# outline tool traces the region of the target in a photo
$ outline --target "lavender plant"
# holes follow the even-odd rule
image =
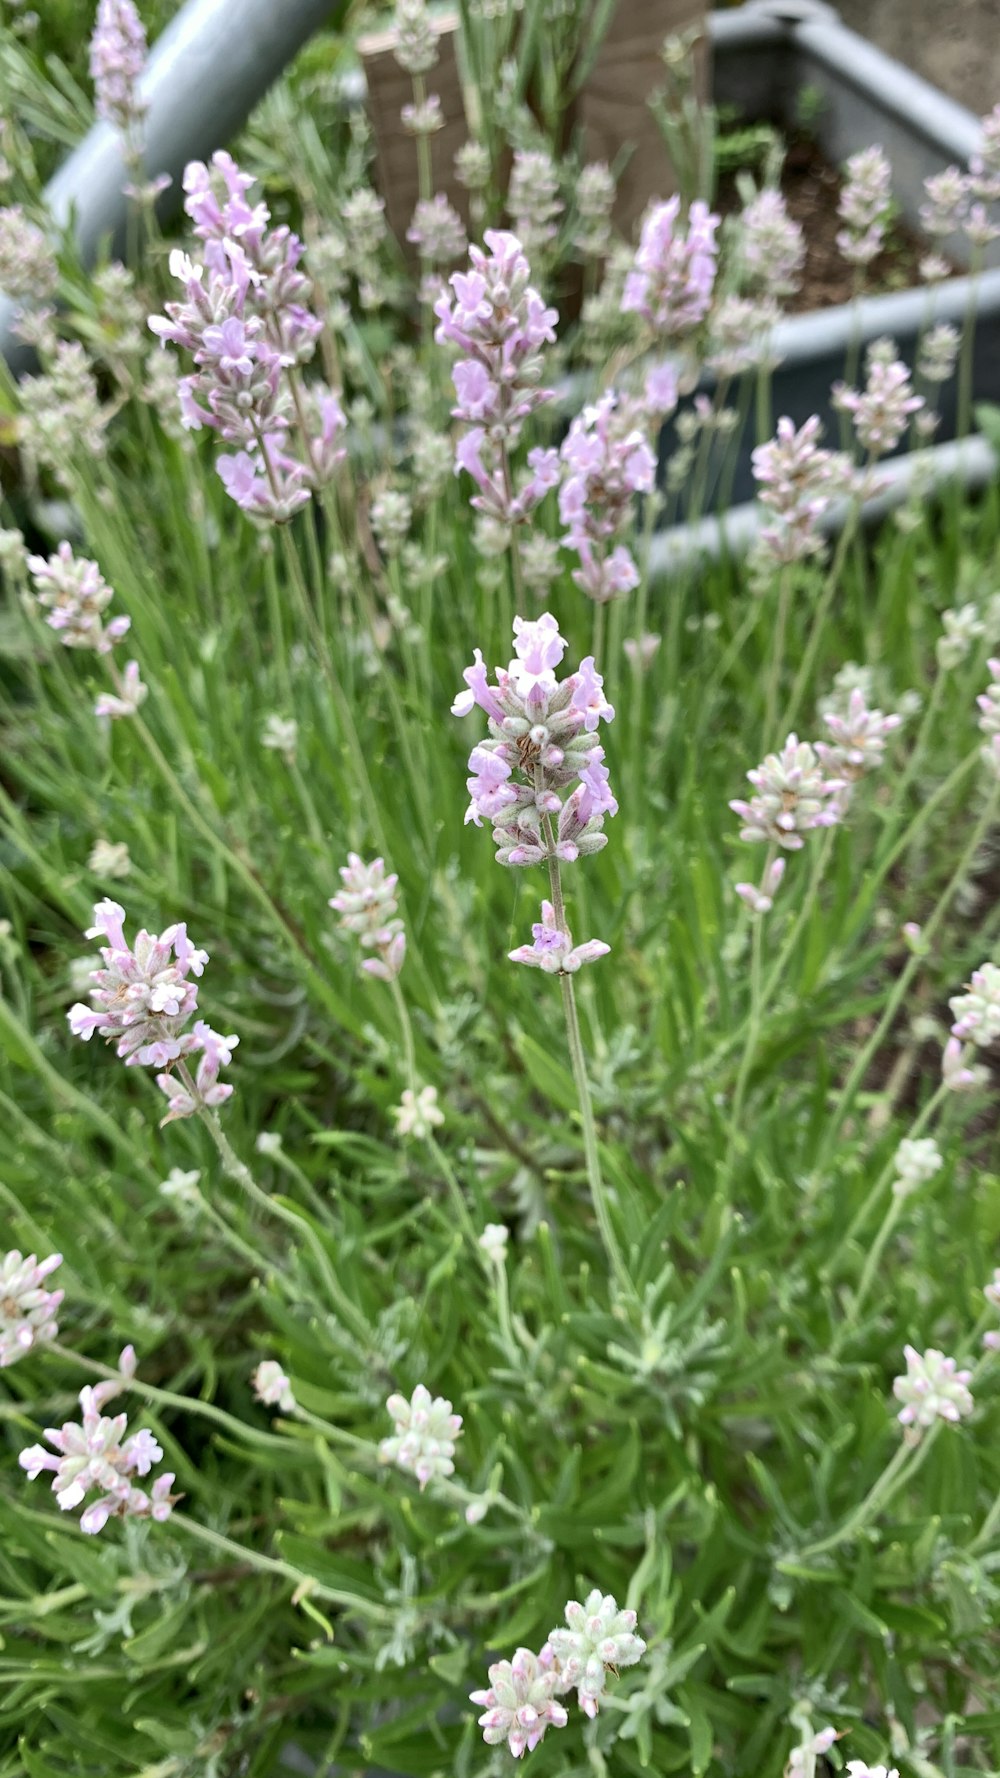
[[[771,186],[750,194],[733,228],[666,189],[628,242],[617,237],[612,169],[575,166],[524,119],[522,73],[552,63],[518,31],[564,35],[563,14],[463,7],[470,107],[459,192],[428,184],[439,35],[424,6],[406,0],[396,24],[421,190],[406,285],[356,115],[339,115],[322,46],[269,99],[239,145],[185,175],[186,240],[87,283],[44,229],[28,179],[12,172],[0,257],[38,284],[19,297],[43,364],[10,398],[23,477],[4,482],[0,784],[0,1201],[7,1220],[0,1283],[4,1442],[0,1772],[193,1774],[505,1772],[517,1757],[555,1774],[689,1772],[709,1778],[935,1778],[996,1770],[999,1266],[992,1108],[1000,1030],[995,873],[1000,790],[1000,503],[994,488],[860,528],[882,457],[915,436],[968,348],[930,315],[917,366],[888,344],[843,371],[844,448],[825,445],[818,415],[767,415],[772,321],[799,281],[803,243]],[[751,410],[761,525],[754,557],[651,568],[658,512],[684,494],[700,512]],[[968,219],[982,249],[997,204],[995,116],[975,157],[928,186],[931,246]],[[140,127],[134,9],[101,6],[94,72],[119,128]],[[891,169],[875,151],[857,158],[842,218],[860,283],[886,213]],[[135,312],[169,347],[145,360]],[[111,891],[158,928],[133,934]]]

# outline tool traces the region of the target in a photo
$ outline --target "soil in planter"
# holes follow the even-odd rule
[[[842,225],[836,212],[843,178],[811,138],[795,136],[787,148],[780,184],[790,215],[803,228],[806,245],[806,258],[802,288],[784,304],[787,312],[798,313],[850,302],[854,294],[854,268],[842,258],[835,239]],[[920,284],[919,261],[932,248],[901,217],[890,224],[886,246],[866,270],[865,294],[880,294]],[[738,213],[741,207],[734,173],[722,174],[715,207],[724,215]]]

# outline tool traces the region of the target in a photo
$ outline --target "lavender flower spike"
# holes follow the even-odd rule
[[[1000,967],[988,961],[973,972],[966,995],[951,998],[949,1003],[956,1020],[951,1029],[953,1037],[965,1041],[970,1041],[978,1047],[990,1047],[1000,1036]]]
[[[518,1648],[512,1661],[496,1662],[488,1668],[489,1688],[470,1693],[471,1701],[485,1710],[478,1720],[486,1745],[497,1746],[506,1743],[511,1753],[517,1758],[539,1745],[549,1727],[563,1728],[568,1720],[567,1712],[555,1695],[559,1687],[559,1677],[551,1656],[537,1655],[525,1648]]]
[[[597,1716],[608,1673],[637,1664],[646,1650],[646,1643],[635,1634],[636,1614],[634,1610],[619,1610],[614,1597],[593,1589],[583,1604],[570,1600],[565,1607],[566,1627],[550,1631],[543,1657],[548,1649],[559,1666],[559,1690],[576,1689],[579,1703],[590,1718]]]
[[[686,230],[680,229],[680,198],[676,195],[664,203],[654,206],[646,216],[632,271],[627,276],[621,305],[624,312],[638,312],[661,338],[678,339],[690,334],[703,322],[709,310],[715,278],[717,249],[715,234],[720,219],[700,200],[691,204]]]
[[[897,1417],[904,1427],[911,1428],[917,1437],[938,1418],[955,1423],[972,1412],[974,1404],[968,1385],[973,1377],[969,1369],[957,1369],[956,1360],[932,1348],[921,1355],[912,1345],[903,1347],[907,1365],[907,1375],[896,1377],[892,1392],[903,1405]]]
[[[361,964],[362,972],[389,982],[399,975],[406,955],[406,936],[402,920],[397,917],[398,902],[395,892],[399,877],[394,873],[387,875],[384,862],[380,857],[366,865],[356,853],[349,853],[347,866],[339,868],[344,887],[337,895],[329,899],[328,905],[339,914],[341,928],[357,936],[363,949],[376,951],[376,955],[365,959]]]
[[[552,903],[544,899],[541,905],[541,921],[532,924],[533,945],[523,945],[508,953],[510,961],[537,967],[550,974],[574,973],[585,963],[596,960],[609,953],[610,947],[601,940],[591,940],[574,947],[570,933],[559,927]]]
[[[788,850],[798,850],[804,845],[803,834],[816,828],[836,825],[842,817],[837,795],[844,790],[847,782],[843,777],[828,778],[814,748],[793,734],[788,738],[780,754],[771,754],[747,776],[756,793],[749,801],[741,799],[731,801],[730,806],[744,821],[740,837],[749,842],[770,842]]]
[[[132,0],[99,0],[94,31],[90,43],[90,74],[94,85],[98,115],[110,122],[128,136],[145,112],[146,102],[136,89],[146,63],[147,45],[145,30]]]
[[[128,616],[119,616],[104,624],[103,615],[114,595],[102,576],[96,563],[85,558],[76,558],[69,542],[63,541],[55,554],[46,559],[37,555],[28,556],[27,563],[38,605],[47,612],[46,622],[68,648],[91,649],[100,654],[107,654],[131,627]]]
[[[860,267],[867,266],[878,254],[883,245],[886,219],[891,201],[891,167],[881,147],[873,146],[852,155],[846,163],[846,179],[838,206],[838,213],[845,226],[837,235],[837,244],[846,260]]]
[[[178,1497],[170,1493],[175,1478],[171,1471],[157,1477],[149,1491],[135,1486],[135,1477],[145,1478],[164,1455],[153,1434],[144,1428],[127,1437],[127,1415],[122,1413],[110,1418],[102,1413],[103,1406],[125,1387],[135,1368],[134,1352],[129,1347],[122,1352],[120,1377],[80,1390],[81,1422],[66,1421],[60,1429],[46,1428],[43,1435],[53,1451],[38,1445],[20,1451],[19,1463],[31,1481],[44,1471],[54,1472],[52,1487],[61,1510],[68,1511],[82,1505],[89,1493],[97,1492],[99,1497],[87,1506],[80,1519],[81,1531],[96,1535],[112,1516],[146,1518],[163,1523],[170,1515]]]
[[[453,1459],[456,1440],[462,1430],[462,1416],[453,1413],[451,1401],[432,1397],[424,1384],[417,1384],[409,1401],[398,1392],[387,1399],[386,1408],[394,1422],[394,1435],[382,1441],[379,1448],[380,1461],[389,1462],[415,1475],[422,1490],[433,1477],[449,1477],[454,1471]]]
[[[45,1286],[45,1280],[62,1262],[62,1255],[56,1253],[39,1262],[33,1253],[25,1257],[16,1249],[6,1253],[0,1261],[0,1368],[8,1367],[27,1354],[33,1347],[56,1338],[58,1332],[56,1313],[65,1295],[62,1290],[50,1291]]]

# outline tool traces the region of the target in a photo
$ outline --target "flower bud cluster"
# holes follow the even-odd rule
[[[603,696],[603,681],[590,656],[583,660],[577,672],[558,682],[555,673],[566,646],[553,616],[548,613],[536,620],[514,619],[514,657],[506,670],[496,669],[496,685],[489,685],[480,650],[464,675],[468,689],[455,699],[451,712],[462,717],[478,704],[488,717],[490,738],[475,745],[469,757],[470,777],[467,782],[471,800],[465,819],[480,826],[484,817],[492,823],[499,863],[525,867],[551,858],[570,863],[605,846],[604,818],[617,812],[596,730],[601,719],[610,721],[615,713]]]
[[[772,753],[746,775],[756,794],[749,800],[735,799],[729,805],[745,822],[739,834],[745,842],[767,842],[787,850],[799,850],[804,844],[803,834],[818,828],[836,825],[842,818],[843,808],[841,799],[847,782],[842,776],[828,777],[816,749],[791,733],[779,754]]]
[[[364,972],[381,980],[391,981],[399,975],[406,955],[406,936],[402,920],[397,916],[398,901],[395,893],[399,877],[394,873],[387,875],[384,861],[379,857],[368,865],[353,851],[339,873],[344,886],[327,904],[340,915],[341,928],[357,936],[363,949],[376,951],[376,955],[365,959],[360,966]]]
[[[201,977],[209,954],[191,945],[184,923],[174,924],[157,937],[142,929],[136,936],[133,950],[123,936],[124,908],[107,899],[94,907],[94,925],[84,936],[108,940],[100,952],[104,967],[91,972],[90,1007],[77,1002],[67,1015],[72,1033],[87,1042],[96,1031],[127,1064],[162,1068],[156,1082],[169,1101],[164,1123],[221,1105],[232,1095],[233,1087],[219,1082],[219,1068],[229,1064],[237,1036],[221,1037],[200,1019],[187,1031],[186,1026],[197,1007],[198,991],[190,976]],[[195,1054],[199,1058],[196,1078],[192,1079],[185,1065]]]
[[[225,152],[218,152],[209,166],[193,161],[184,171],[185,207],[204,246],[204,262],[199,264],[177,249],[170,256],[170,271],[184,286],[184,300],[165,304],[165,315],[150,317],[149,326],[160,339],[190,352],[198,369],[179,384],[182,412],[188,429],[210,428],[239,450],[218,459],[218,472],[235,503],[254,515],[282,523],[309,500],[312,491],[328,482],[343,453],[338,439],[346,423],[337,396],[319,386],[295,406],[288,400],[289,376],[313,354],[321,323],[308,307],[311,286],[301,269],[302,243],[287,227],[268,228],[270,212],[262,201],[251,205],[246,194],[253,182]]]
[[[425,0],[397,0],[394,18],[395,43],[393,53],[398,64],[412,75],[422,75],[434,67],[438,59],[438,39],[428,12]]]
[[[114,595],[94,561],[84,558],[76,558],[68,541],[62,541],[56,554],[46,559],[36,555],[29,556],[27,562],[37,603],[48,614],[45,621],[58,634],[64,646],[107,654],[130,628],[129,616],[119,616],[104,624],[103,615]]]
[[[44,1281],[62,1262],[62,1255],[56,1253],[39,1262],[35,1254],[24,1256],[16,1249],[7,1252],[0,1260],[0,1368],[8,1367],[27,1354],[33,1347],[56,1338],[58,1331],[56,1313],[65,1295],[62,1290],[50,1291]]]
[[[577,219],[573,235],[573,244],[580,253],[597,258],[604,257],[611,240],[611,216],[616,194],[616,185],[614,177],[606,163],[596,162],[584,166],[577,177],[573,194]]]
[[[981,1048],[990,1047],[1000,1036],[1000,968],[989,960],[973,973],[965,995],[952,997],[949,1002],[955,1021],[951,1028],[953,1037],[963,1042],[970,1042]]]
[[[613,541],[627,526],[632,516],[634,495],[653,492],[657,462],[641,423],[647,416],[639,405],[610,391],[574,419],[559,451],[565,473],[559,493],[559,515],[567,530],[563,543],[578,554],[581,566],[572,572],[574,581],[596,603],[603,603],[636,587],[639,578],[634,559],[624,544],[612,548]]]
[[[251,1380],[255,1398],[265,1405],[278,1407],[285,1413],[293,1413],[297,1405],[287,1376],[275,1360],[265,1360],[258,1364],[253,1373]]]
[[[456,449],[455,467],[471,474],[478,491],[471,504],[508,527],[522,522],[558,479],[558,453],[534,449],[529,455],[530,480],[516,493],[511,485],[507,453],[519,438],[525,419],[551,397],[552,391],[541,387],[543,345],[554,342],[557,316],[530,285],[530,267],[517,236],[503,231],[487,230],[484,250],[474,245],[470,251],[471,271],[451,275],[452,296],[443,291],[433,308],[438,320],[435,337],[439,344],[454,343],[462,354],[452,371],[457,400],[453,413],[467,428]]]
[[[893,1384],[893,1394],[903,1405],[897,1416],[899,1422],[917,1437],[938,1418],[953,1423],[972,1413],[974,1402],[968,1386],[972,1379],[972,1371],[958,1368],[956,1360],[932,1348],[921,1354],[911,1345],[905,1345],[904,1350],[907,1367],[906,1375],[897,1377]]]
[[[910,415],[925,407],[924,398],[913,393],[909,370],[903,362],[887,355],[880,342],[869,350],[866,388],[860,392],[839,382],[832,390],[832,404],[840,411],[850,414],[858,440],[874,459],[892,452],[903,438]]]
[[[592,940],[574,947],[571,933],[559,924],[553,904],[544,899],[541,904],[541,921],[532,925],[533,944],[519,946],[508,954],[511,961],[539,968],[549,974],[573,974],[585,963],[596,960],[609,953],[610,947],[602,941]]]
[[[882,148],[876,144],[849,157],[845,169],[846,177],[838,204],[838,214],[845,227],[837,234],[837,244],[845,259],[856,266],[864,267],[877,257],[884,243],[886,222],[891,202],[891,168]]]
[[[432,267],[447,265],[464,256],[468,250],[468,240],[462,219],[443,193],[438,193],[434,198],[418,201],[405,238],[417,247],[420,258]]]
[[[589,1718],[597,1717],[609,1674],[637,1664],[647,1646],[635,1633],[636,1611],[619,1609],[614,1597],[593,1589],[582,1604],[572,1600],[565,1606],[565,1625],[552,1630],[539,1654],[519,1647],[512,1661],[499,1661],[488,1668],[489,1688],[470,1693],[471,1701],[485,1711],[478,1720],[486,1743],[493,1746],[505,1744],[516,1758],[533,1749],[542,1740],[548,1728],[565,1727],[569,1717],[559,1699],[574,1690],[581,1708]]]
[[[978,727],[987,739],[981,751],[981,757],[988,767],[1000,775],[1000,658],[992,658],[987,662],[991,679],[985,691],[976,698],[980,712]]]
[[[453,1459],[456,1441],[462,1431],[462,1417],[452,1411],[452,1403],[443,1398],[432,1397],[425,1385],[418,1383],[409,1400],[398,1392],[387,1399],[386,1408],[394,1423],[394,1434],[380,1442],[379,1461],[393,1464],[416,1477],[422,1490],[432,1478],[451,1476],[454,1471]]]
[[[904,717],[896,712],[885,716],[881,710],[869,708],[863,690],[857,687],[851,692],[845,714],[829,709],[822,718],[834,741],[833,745],[817,741],[815,750],[823,766],[833,775],[847,780],[848,785],[869,771],[877,769],[883,764],[887,737],[903,725]]]
[[[822,429],[818,416],[813,415],[797,430],[788,416],[779,419],[775,439],[754,449],[751,460],[761,502],[775,517],[762,529],[759,540],[774,562],[784,565],[823,553],[824,543],[817,524],[835,500],[848,490],[853,472],[844,454],[833,452],[819,445]]]
[[[53,250],[43,230],[29,220],[19,204],[0,208],[0,287],[14,299],[30,299],[35,305],[52,295],[57,284],[58,270]]]
[[[678,195],[652,208],[646,215],[632,269],[626,278],[622,302],[622,311],[640,314],[660,338],[674,340],[690,334],[703,323],[710,307],[716,271],[717,246],[715,238],[719,220],[700,199],[691,204],[686,229],[680,226],[681,201]]]
[[[44,1471],[54,1472],[52,1487],[61,1510],[68,1511],[82,1505],[88,1494],[97,1491],[99,1495],[80,1515],[80,1529],[87,1534],[97,1534],[111,1517],[148,1518],[160,1523],[169,1518],[178,1497],[170,1493],[175,1477],[171,1471],[159,1475],[148,1492],[135,1485],[135,1477],[145,1478],[164,1455],[153,1434],[144,1428],[127,1437],[127,1414],[105,1417],[103,1407],[127,1387],[135,1373],[135,1353],[129,1346],[121,1352],[118,1377],[84,1388],[79,1392],[80,1422],[66,1421],[60,1429],[46,1428],[43,1435],[53,1451],[38,1444],[21,1451],[18,1462],[31,1481]]]
[[[146,110],[146,103],[137,89],[146,64],[147,46],[145,30],[132,0],[98,0],[95,27],[90,41],[89,68],[94,87],[98,115],[127,135],[133,132]]]
[[[922,336],[917,367],[920,375],[929,383],[945,383],[953,375],[960,347],[961,337],[957,329],[947,323],[939,323]]]
[[[753,369],[773,367],[776,361],[773,356],[771,335],[781,312],[772,297],[753,297],[730,294],[722,298],[711,311],[705,357],[705,364],[720,377],[729,378],[741,375]]]
[[[515,150],[507,198],[512,228],[529,258],[543,258],[558,234],[557,221],[564,208],[559,192],[558,172],[550,154],[546,150]]]
[[[773,188],[765,188],[744,207],[740,218],[739,255],[742,285],[755,296],[778,301],[794,294],[800,287],[805,258],[805,242],[801,226],[790,217],[782,192]]]
[[[892,1186],[893,1193],[898,1197],[908,1196],[933,1177],[943,1166],[943,1158],[934,1138],[916,1138],[901,1140],[894,1159],[895,1175]]]
[[[50,471],[60,486],[72,492],[74,484],[74,464],[85,458],[92,461],[105,455],[104,422],[91,360],[79,342],[58,341],[44,374],[23,377],[19,386],[20,413],[18,424],[18,441],[30,475],[36,476],[40,467]]]

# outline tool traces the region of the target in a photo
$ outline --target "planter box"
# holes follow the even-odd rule
[[[705,26],[706,0],[617,0],[593,67],[568,116],[569,128],[578,138],[582,159],[614,163],[626,144],[634,149],[621,177],[614,218],[621,231],[629,236],[651,197],[666,196],[673,189],[660,131],[646,100],[664,78],[659,52],[668,34]],[[412,99],[411,77],[394,60],[395,33],[389,29],[362,37],[358,45],[367,83],[367,101],[376,143],[376,176],[390,226],[402,245],[418,198],[415,144],[400,128],[400,109]],[[453,177],[453,155],[469,135],[463,102],[457,13],[447,12],[435,19],[440,51],[439,63],[424,78],[428,90],[439,95],[445,126],[430,138],[434,191],[442,191],[467,220],[467,195]]]
[[[951,163],[965,164],[980,142],[978,119],[842,25],[833,8],[810,0],[751,0],[738,10],[709,15],[713,87],[715,102],[738,106],[745,114],[791,125],[797,95],[807,85],[823,97],[815,134],[833,165],[861,147],[879,142],[892,162],[894,195],[906,220],[918,229],[924,178]],[[797,424],[818,412],[835,442],[839,425],[830,405],[831,384],[843,375],[847,352],[855,336],[861,347],[886,334],[895,340],[903,359],[912,366],[920,337],[930,320],[951,322],[960,329],[974,300],[977,317],[973,378],[976,400],[1000,400],[1000,271],[993,266],[974,282],[958,276],[933,289],[920,287],[791,317],[779,324],[774,333],[775,354],[783,360],[773,379],[772,412],[790,415]],[[750,460],[754,440],[748,423],[732,492],[735,501],[750,499],[754,489]],[[955,379],[942,390],[940,439],[955,436]],[[967,264],[968,249],[963,236],[944,243],[954,264]]]

